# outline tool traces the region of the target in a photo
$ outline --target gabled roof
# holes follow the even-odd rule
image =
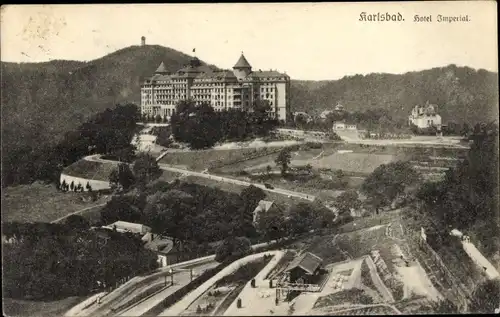
[[[156,69],[155,73],[168,73],[168,71],[165,66],[164,62],[162,61],[158,68]]]
[[[260,202],[259,200],[258,206],[255,208],[254,213],[257,213],[263,211],[267,212],[272,206],[275,203],[272,201],[261,200]]]
[[[234,68],[251,68],[251,66],[244,56],[243,54],[242,54],[239,59],[233,67]]]
[[[323,260],[319,257],[309,252],[306,252],[294,259],[286,269],[285,271],[287,272],[295,268],[299,267],[305,271],[310,274],[313,274],[318,268],[322,264]]]
[[[165,237],[158,237],[149,242],[145,243],[144,247],[155,252],[159,252],[165,254],[171,252],[174,247],[174,245],[172,239]]]

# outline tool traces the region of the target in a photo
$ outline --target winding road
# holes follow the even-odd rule
[[[316,197],[312,195],[294,191],[278,188],[267,188],[265,185],[261,184],[252,183],[231,178],[214,175],[207,172],[197,172],[189,170],[173,167],[166,164],[159,163],[158,166],[163,170],[179,173],[185,175],[194,176],[209,179],[217,181],[241,186],[248,186],[252,185],[266,191],[284,195],[288,197],[294,197],[311,201],[314,201]],[[99,155],[92,155],[84,158],[85,160],[97,162],[106,163],[118,164],[121,162],[115,161],[102,159]]]

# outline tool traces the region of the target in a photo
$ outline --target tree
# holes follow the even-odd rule
[[[90,184],[88,183],[90,182],[87,182],[86,187],[87,191],[92,192],[92,188]]]
[[[300,234],[329,226],[333,221],[334,215],[332,211],[319,203],[313,202],[314,203],[301,202],[290,207],[289,216],[287,222],[287,227],[290,234]]]
[[[259,234],[267,240],[278,240],[286,236],[287,232],[286,233],[287,226],[286,228],[285,214],[281,208],[272,208],[267,212],[262,212],[257,215],[256,223],[256,227]]]
[[[194,198],[191,194],[185,192],[177,189],[171,189],[164,193],[158,192],[147,197],[147,203],[144,209],[144,214],[146,218],[146,222],[152,229],[156,233],[167,235],[173,238],[174,245],[181,249],[184,242],[195,239],[196,235],[203,237],[203,233],[195,231],[194,218],[196,210],[196,204]]]
[[[119,220],[124,221],[139,223],[143,223],[144,219],[142,212],[146,203],[145,198],[141,196],[131,195],[116,195],[105,205],[101,212],[101,221],[106,224],[110,224]]]
[[[265,192],[260,188],[250,185],[242,190],[240,196],[243,202],[242,214],[242,218],[249,224],[251,224],[253,220],[253,213],[259,202],[266,197]]]
[[[155,121],[157,123],[161,123],[162,121],[162,117],[158,114],[157,116],[156,114]]]
[[[129,165],[125,163],[120,163],[118,167],[111,172],[109,178],[110,183],[112,187],[115,187],[119,185],[125,190],[127,190],[135,183],[135,179],[134,175],[130,169]]]
[[[81,230],[85,230],[90,228],[90,222],[86,219],[83,217],[79,215],[69,215],[65,220],[65,224],[72,228]]]
[[[272,174],[271,173],[272,169],[270,165],[267,165],[266,168],[266,173],[268,177]]]
[[[244,237],[237,237],[235,238],[231,237],[225,239],[221,245],[217,248],[216,253],[215,261],[222,262],[227,259],[231,257],[237,258],[242,257],[251,253],[251,241]]]
[[[449,226],[462,230],[470,231],[475,239],[479,243],[482,253],[493,256],[500,248],[500,227],[498,215],[498,127],[494,124],[488,124],[476,129],[476,133],[470,136],[472,143],[466,159],[455,167],[448,170],[443,181],[433,184],[425,183],[420,187],[417,197],[422,204],[423,218],[434,224],[435,231],[440,232]]]
[[[419,179],[419,175],[413,168],[409,162],[399,161],[381,165],[374,170],[365,180],[361,187],[361,191],[368,196],[368,198],[374,202],[377,213],[379,208],[383,206],[388,205],[397,197],[405,193],[406,190],[414,186]]]
[[[143,184],[146,184],[153,180],[157,179],[162,174],[162,170],[159,167],[157,162],[155,158],[150,155],[146,153],[141,153],[134,162],[132,168],[135,176],[138,181]]]
[[[169,147],[173,143],[171,139],[170,138],[172,134],[171,128],[169,127],[159,127],[158,130],[156,141],[156,143],[164,147]]]
[[[65,180],[63,179],[62,183],[61,184],[61,190],[65,191],[67,190],[67,186],[68,186]]]
[[[74,187],[74,181],[72,181],[70,185],[70,190],[73,191]]]
[[[472,296],[472,300],[471,304],[469,308],[470,312],[477,313],[494,313],[495,309],[500,308],[500,279],[496,278],[495,280],[488,280],[478,285],[474,291]]]
[[[467,137],[469,135],[470,129],[469,125],[467,123],[463,123],[462,127],[460,131],[460,135],[464,137]]]
[[[180,142],[185,142],[189,144],[190,148],[197,149],[209,148],[216,144],[221,139],[222,135],[220,127],[221,123],[213,108],[208,104],[204,103],[200,105],[195,105],[194,101],[188,100],[179,102],[176,113],[171,118],[172,133],[173,133],[175,139]]]
[[[357,209],[361,207],[361,201],[359,200],[359,196],[356,190],[349,190],[344,192],[336,198],[333,204],[335,208],[339,211],[339,214],[350,213],[351,209]]]
[[[286,148],[283,148],[279,153],[276,159],[275,160],[276,165],[280,166],[281,168],[281,173],[283,176],[286,175],[287,170],[291,161],[291,153],[290,149]]]

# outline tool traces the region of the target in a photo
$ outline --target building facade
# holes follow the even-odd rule
[[[242,54],[232,70],[214,70],[211,66],[204,65],[196,58],[191,59],[190,64],[172,73],[168,71],[162,62],[152,77],[146,79],[141,88],[141,114],[155,117],[159,115],[163,118],[169,119],[174,112],[178,101],[192,99],[196,104],[207,103],[211,105],[215,111],[220,111],[231,109],[251,110],[255,101],[268,101],[271,107],[270,116],[279,120],[287,121],[290,114],[290,76],[276,71],[253,71],[250,64]]]
[[[442,126],[441,117],[437,112],[437,106],[430,104],[427,102],[425,106],[416,106],[412,109],[412,113],[409,117],[409,125],[414,125],[421,129],[425,129],[429,128],[434,127],[440,132]]]

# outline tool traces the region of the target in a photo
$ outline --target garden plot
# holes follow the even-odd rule
[[[380,224],[369,228],[335,236],[330,235],[317,238],[311,241],[307,250],[325,259],[325,263],[344,261],[343,266],[350,265],[344,263],[353,263],[349,259],[364,258],[365,260],[354,266],[351,278],[342,284],[344,289],[358,289],[371,298],[373,303],[390,302],[422,296],[429,300],[437,300],[440,295],[430,282],[425,272],[420,266],[418,262],[408,259],[408,255],[401,250],[406,250],[405,241],[387,234],[388,224]],[[330,290],[334,282],[331,280],[329,284]],[[397,221],[392,224],[397,228]],[[335,267],[335,263],[329,266]],[[343,269],[340,267],[337,271]]]
[[[220,306],[225,302],[229,302],[225,299],[230,299],[229,303],[231,303],[233,298],[232,294],[238,294],[237,290],[241,290],[244,285],[230,284],[231,285],[218,287],[214,286],[209,289],[206,293],[201,296],[188,307],[181,315],[183,316],[187,316],[208,315],[213,313],[221,308]]]
[[[360,153],[346,153],[338,152],[327,156],[323,156],[316,160],[301,160],[292,158],[291,165],[304,165],[311,164],[313,167],[318,169],[323,168],[339,169],[350,172],[360,172],[368,174],[372,172],[379,166],[383,164],[387,164],[395,160],[395,155]]]

